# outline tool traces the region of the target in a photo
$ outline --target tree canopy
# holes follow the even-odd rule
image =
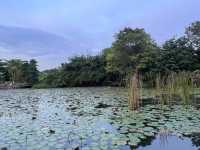
[[[117,33],[111,47],[105,48],[100,54],[93,56],[77,56],[73,57],[69,60],[61,65],[60,67],[44,71],[39,73],[37,69],[37,62],[34,60],[24,61],[16,59],[5,61],[0,60],[0,82],[4,82],[8,81],[13,82],[23,82],[28,83],[37,87],[59,87],[82,86],[92,86],[115,85],[123,85],[126,78],[136,70],[144,76],[150,74],[154,75],[157,74],[167,74],[171,72],[189,71],[191,72],[200,70],[200,20],[191,24],[185,29],[185,33],[183,36],[169,39],[164,44],[159,46],[144,29],[136,28],[134,29],[127,27]]]
[[[0,83],[3,82],[5,82],[7,79],[8,74],[7,76],[8,73],[6,67],[6,63],[2,60],[0,60]]]
[[[29,61],[23,61],[19,59],[11,59],[13,60],[4,61],[0,61],[0,69],[1,79],[0,77],[1,82],[6,82],[19,83],[26,83],[32,85],[38,81],[38,75],[39,71],[37,69],[37,61],[33,59]]]
[[[122,75],[126,75],[133,71],[133,69],[137,66],[139,61],[140,55],[146,51],[153,50],[156,46],[152,39],[151,39],[150,35],[145,32],[144,29],[137,29],[139,28],[134,29],[128,28],[124,28],[126,29],[122,30],[115,36],[116,38],[112,45],[112,47],[104,50],[106,59],[106,70],[109,72],[117,72],[121,74]]]

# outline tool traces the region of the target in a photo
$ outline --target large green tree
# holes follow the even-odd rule
[[[177,39],[173,38],[169,40],[164,43],[162,48],[149,51],[145,51],[141,56],[139,65],[139,69],[143,74],[148,73],[146,74],[151,73],[155,74],[160,73],[165,74],[170,72],[189,71],[193,71],[197,69],[198,69],[198,61],[194,50],[192,46],[188,44],[188,40],[186,37],[182,37]]]
[[[126,74],[130,72],[137,66],[139,55],[143,53],[145,51],[151,49],[155,45],[149,34],[148,34],[143,30],[145,29],[137,29],[139,28],[133,29],[129,28],[125,28],[125,29],[121,31],[116,35],[116,39],[113,43],[111,48],[106,50],[107,55],[106,56],[107,65],[106,67],[107,71],[116,72],[118,72],[123,75],[124,74]]]
[[[7,66],[6,67],[8,74],[9,81],[11,81],[13,83],[19,82],[20,83],[26,83],[31,85],[35,84],[38,80],[38,75],[39,71],[37,69],[37,61],[33,60],[35,59],[28,61],[23,61],[19,59],[13,59],[6,62]]]
[[[139,28],[134,29],[128,28],[126,28],[122,30],[115,36],[115,41],[113,42],[112,47],[104,50],[104,54],[106,59],[106,69],[109,74],[113,75],[116,81],[121,83],[124,84],[125,79],[131,74],[132,74],[139,65],[142,57],[141,57],[144,53],[153,51],[158,48],[157,47],[153,40],[151,39],[150,35],[145,32],[144,29],[137,29]]]
[[[172,39],[168,41],[167,40],[163,46],[163,50],[161,52],[161,61],[160,59],[161,67],[162,71],[182,71],[184,70],[188,71],[192,71],[196,69],[197,59],[196,61],[195,53],[192,47],[193,46],[188,45],[188,39],[184,37],[183,37],[176,39]]]

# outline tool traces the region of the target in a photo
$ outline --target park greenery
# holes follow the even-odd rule
[[[38,82],[38,78],[39,72],[37,69],[37,61],[33,59],[29,61],[24,61],[17,59],[14,59],[10,60],[0,60],[0,83],[4,83],[9,82],[12,84],[19,83],[23,83],[28,84],[31,86],[37,83]]]
[[[172,72],[194,72],[194,74],[200,70],[200,21],[196,21],[187,27],[183,36],[179,37],[174,37],[168,40],[161,45],[157,44],[145,30],[138,28],[134,29],[127,27],[115,34],[115,39],[111,46],[102,50],[101,53],[95,56],[76,56],[61,65],[60,67],[40,72],[37,69],[37,62],[34,60],[27,61],[17,60],[0,61],[0,82],[21,82],[31,84],[36,88],[55,87],[93,86],[125,86],[128,80],[136,70],[143,77],[142,80],[149,84],[150,79],[155,78],[159,75],[163,76],[168,75]]]
[[[171,72],[180,72],[184,71],[189,72],[198,72],[200,69],[200,22],[198,21],[193,23],[188,27],[187,27],[183,36],[179,37],[174,37],[168,40],[161,46],[158,45],[144,29],[140,29],[125,28],[115,35],[115,39],[111,47],[105,49],[99,54],[95,56],[77,56],[70,59],[69,62],[63,64],[58,68],[50,70],[45,71],[40,74],[39,84],[36,86],[47,87],[89,86],[100,86],[105,85],[116,86],[126,85],[127,81],[135,70],[138,70],[139,74],[142,74],[144,80],[149,80],[149,78],[156,77],[159,73],[161,76],[169,74]]]

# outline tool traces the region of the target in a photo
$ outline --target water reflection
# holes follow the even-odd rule
[[[163,135],[158,135],[155,139],[151,144],[151,145],[143,147],[142,146],[137,149],[138,150],[197,150],[197,147],[195,147],[190,139],[185,137],[183,138],[178,137],[174,135],[168,134],[169,135],[164,134],[166,135],[161,134]]]

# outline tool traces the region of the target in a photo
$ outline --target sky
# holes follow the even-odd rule
[[[43,32],[65,39],[70,46],[60,51],[56,50],[44,50],[42,54],[41,53],[42,49],[35,49],[34,53],[27,53],[28,49],[20,50],[17,47],[16,50],[8,50],[0,45],[0,57],[9,58],[20,58],[27,59],[34,58],[38,60],[40,70],[48,69],[56,66],[65,61],[70,57],[74,55],[87,54],[98,54],[102,49],[110,46],[114,39],[114,34],[125,27],[140,28],[144,28],[152,37],[155,41],[161,44],[166,40],[174,36],[179,36],[183,35],[185,27],[186,27],[191,23],[200,19],[200,0],[2,0],[0,3],[0,26],[25,28]]]

